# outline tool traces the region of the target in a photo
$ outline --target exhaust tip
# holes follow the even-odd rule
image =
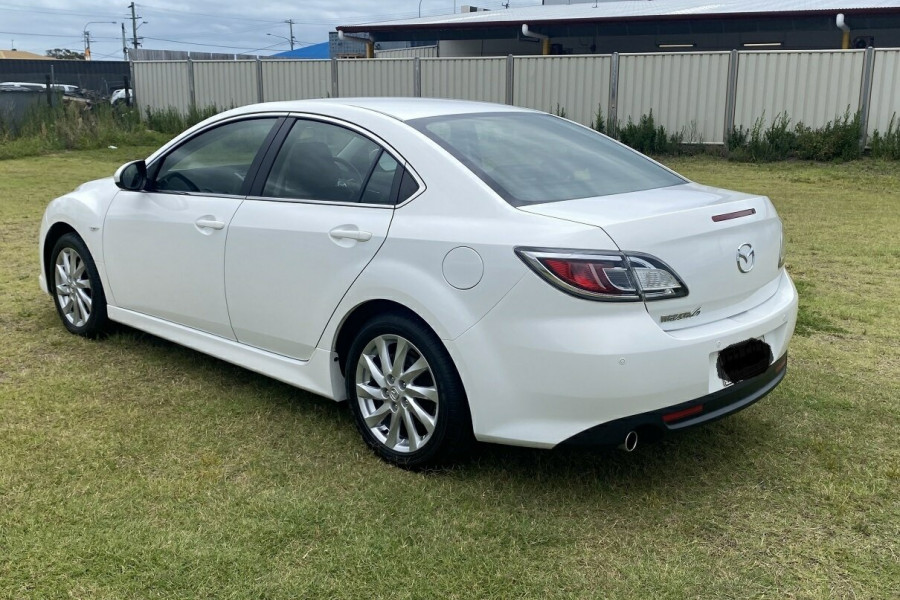
[[[622,444],[619,445],[618,448],[626,452],[630,452],[634,451],[637,445],[638,441],[638,435],[636,431],[630,430],[626,435]]]

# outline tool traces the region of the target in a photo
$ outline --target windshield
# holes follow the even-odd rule
[[[560,118],[538,113],[480,113],[424,118],[407,122],[446,149],[509,203],[516,206],[632,192],[684,184],[685,180],[639,154],[595,132]]]

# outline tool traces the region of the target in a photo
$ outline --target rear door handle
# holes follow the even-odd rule
[[[329,232],[331,237],[337,239],[350,239],[362,242],[368,241],[373,237],[371,232],[348,228],[339,228],[341,227],[333,229]]]
[[[225,223],[221,221],[216,220],[213,218],[200,218],[195,221],[195,223],[198,228],[205,228],[219,230],[223,229],[225,227]]]

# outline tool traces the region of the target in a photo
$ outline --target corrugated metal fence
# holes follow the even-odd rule
[[[624,124],[652,111],[656,121],[670,131],[682,133],[688,142],[722,144],[734,126],[751,127],[760,119],[766,125],[783,112],[793,121],[817,128],[849,111],[860,111],[868,133],[886,130],[895,113],[900,113],[900,49],[871,49],[866,50],[816,51],[727,52],[527,57],[440,58],[419,56],[363,60],[143,61],[133,62],[135,92],[141,108],[187,110],[190,105],[227,108],[262,101],[323,97],[382,96],[417,96],[455,98],[498,102],[550,111],[565,109],[567,117],[587,125],[595,120],[599,109],[608,125]]]

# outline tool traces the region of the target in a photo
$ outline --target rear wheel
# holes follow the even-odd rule
[[[420,468],[445,463],[463,454],[472,444],[471,420],[465,393],[458,374],[446,350],[435,334],[422,323],[399,315],[388,314],[374,318],[364,325],[351,345],[346,366],[347,394],[357,427],[367,444],[381,457],[387,461],[406,468]]]
[[[51,253],[51,271],[48,284],[62,323],[72,333],[88,337],[93,337],[103,332],[107,324],[106,301],[96,266],[89,251],[83,241],[77,234],[67,233],[57,241]]]

